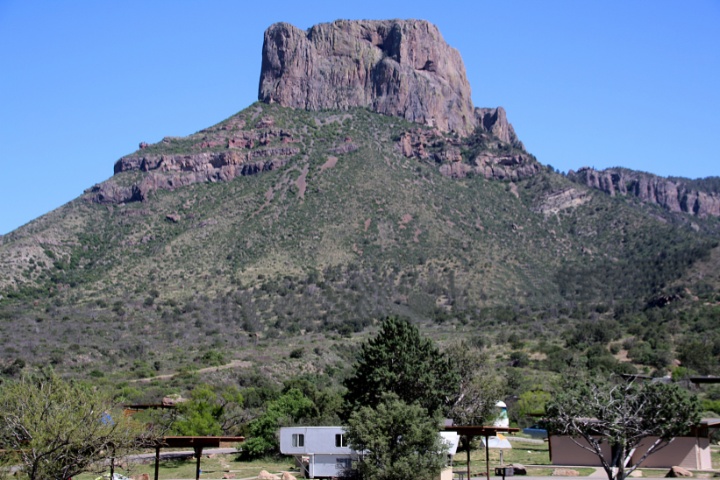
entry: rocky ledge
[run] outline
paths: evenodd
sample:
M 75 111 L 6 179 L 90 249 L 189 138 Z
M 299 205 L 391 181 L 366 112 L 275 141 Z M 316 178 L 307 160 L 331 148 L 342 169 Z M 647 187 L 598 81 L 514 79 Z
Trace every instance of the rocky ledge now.
M 658 205 L 669 211 L 692 214 L 700 217 L 715 216 L 720 216 L 720 194 L 712 192 L 705 192 L 687 185 L 681 180 L 672 180 L 647 173 L 618 168 L 613 168 L 600 171 L 586 167 L 580 169 L 576 172 L 570 171 L 567 176 L 574 181 L 602 191 L 612 196 L 633 196 L 643 202 Z
M 283 166 L 287 163 L 287 158 L 276 158 L 250 163 L 230 163 L 211 168 L 201 168 L 214 162 L 223 162 L 225 158 L 233 158 L 223 154 L 210 154 L 206 153 L 197 155 L 171 156 L 161 156 L 157 158 L 152 158 L 146 163 L 146 158 L 142 158 L 143 166 L 153 162 L 162 165 L 169 165 L 175 169 L 179 164 L 199 166 L 197 170 L 183 171 L 168 175 L 156 173 L 152 173 L 144 177 L 139 182 L 129 186 L 122 186 L 111 180 L 96 185 L 85 191 L 89 200 L 95 203 L 105 203 L 116 204 L 139 201 L 144 201 L 150 193 L 159 190 L 171 190 L 196 183 L 207 182 L 228 181 L 238 176 L 252 175 L 262 172 L 274 170 Z
M 246 128 L 246 120 L 239 115 L 220 124 L 185 138 L 166 138 L 153 146 L 142 142 L 138 151 L 115 162 L 114 171 L 115 175 L 131 171 L 148 172 L 145 176 L 129 185 L 125 185 L 113 178 L 92 187 L 86 191 L 86 199 L 93 202 L 115 204 L 145 200 L 150 193 L 158 189 L 169 190 L 200 182 L 229 181 L 238 176 L 252 175 L 276 169 L 286 165 L 290 158 L 300 153 L 294 133 L 274 127 L 274 120 L 270 117 L 261 118 L 253 128 Z M 182 153 L 167 153 L 172 151 L 182 151 Z
M 476 129 L 471 136 L 461 138 L 443 134 L 439 129 L 430 129 L 417 128 L 403 134 L 398 141 L 398 146 L 404 157 L 432 160 L 439 165 L 440 174 L 454 178 L 464 178 L 470 175 L 481 175 L 489 179 L 516 181 L 536 175 L 544 168 L 532 155 L 528 154 L 515 134 L 512 125 L 508 123 L 504 109 L 499 108 L 474 109 L 478 120 Z

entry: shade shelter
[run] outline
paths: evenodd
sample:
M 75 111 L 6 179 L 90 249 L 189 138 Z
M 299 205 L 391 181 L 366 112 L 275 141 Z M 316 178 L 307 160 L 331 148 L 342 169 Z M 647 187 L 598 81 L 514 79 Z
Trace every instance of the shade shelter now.
M 489 457 L 489 438 L 495 436 L 499 433 L 516 433 L 521 430 L 517 428 L 494 426 L 446 426 L 445 431 L 453 431 L 462 436 L 466 436 L 468 446 L 467 451 L 467 472 L 468 480 L 470 479 L 470 443 L 475 436 L 481 436 L 485 438 L 486 452 L 486 471 L 487 479 L 489 480 L 490 476 Z
M 720 418 L 707 418 L 691 428 L 685 435 L 676 437 L 656 455 L 649 456 L 642 463 L 642 468 L 667 468 L 678 466 L 693 470 L 703 470 L 712 468 L 711 448 L 711 434 L 720 428 Z M 553 465 L 572 465 L 602 467 L 601 461 L 596 454 L 585 449 L 590 446 L 584 439 L 563 435 L 549 435 L 550 460 Z M 635 463 L 639 461 L 658 437 L 647 437 L 637 447 L 631 456 L 631 462 Z M 601 445 L 604 458 L 609 462 L 612 457 L 612 446 L 605 440 Z
M 155 468 L 154 479 L 158 480 L 159 476 L 159 466 L 160 452 L 161 448 L 193 448 L 196 460 L 196 480 L 200 479 L 200 464 L 203 448 L 216 448 L 220 447 L 221 443 L 238 443 L 243 442 L 245 438 L 241 436 L 168 436 L 160 439 L 152 445 L 155 449 Z

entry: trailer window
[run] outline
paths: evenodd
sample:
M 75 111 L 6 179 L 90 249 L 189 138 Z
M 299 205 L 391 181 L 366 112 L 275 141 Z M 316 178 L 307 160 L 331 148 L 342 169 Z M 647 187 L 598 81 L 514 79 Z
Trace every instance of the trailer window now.
M 347 439 L 344 434 L 336 434 L 335 437 L 335 446 L 338 447 L 347 447 Z
M 295 447 L 304 447 L 304 434 L 292 434 L 292 446 Z

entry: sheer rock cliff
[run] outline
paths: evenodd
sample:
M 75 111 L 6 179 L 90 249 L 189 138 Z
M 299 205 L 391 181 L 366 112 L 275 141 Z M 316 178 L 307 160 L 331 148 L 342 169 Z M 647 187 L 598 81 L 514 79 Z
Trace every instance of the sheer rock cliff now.
M 283 106 L 313 110 L 365 107 L 379 113 L 401 117 L 413 122 L 437 127 L 443 131 L 455 131 L 465 136 L 474 130 L 476 121 L 471 98 L 471 91 L 460 54 L 446 43 L 436 26 L 421 20 L 389 20 L 385 21 L 337 21 L 314 26 L 306 32 L 286 23 L 276 23 L 265 31 L 259 92 L 259 99 L 267 103 L 276 102 Z

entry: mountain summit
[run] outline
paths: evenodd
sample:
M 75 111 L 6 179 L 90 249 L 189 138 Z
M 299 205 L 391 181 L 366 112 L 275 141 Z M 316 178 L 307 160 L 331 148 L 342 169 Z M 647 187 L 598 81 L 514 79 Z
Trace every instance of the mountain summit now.
M 427 158 L 436 134 L 458 133 L 433 156 L 444 174 L 458 178 L 477 173 L 489 178 L 520 178 L 534 175 L 541 167 L 525 150 L 502 108 L 474 108 L 463 62 L 458 52 L 445 43 L 438 29 L 427 21 L 413 20 L 341 21 L 317 25 L 304 32 L 286 23 L 276 23 L 265 31 L 260 79 L 259 100 L 263 103 L 315 112 L 363 108 L 430 127 L 430 132 L 405 132 L 400 143 L 405 157 Z M 292 157 L 300 154 L 303 134 L 292 123 L 280 128 L 270 116 L 258 123 L 237 117 L 184 138 L 166 138 L 156 144 L 141 143 L 140 150 L 117 161 L 113 172 L 145 171 L 152 174 L 120 183 L 112 179 L 91 188 L 89 199 L 97 203 L 117 204 L 144 200 L 155 190 L 169 190 L 197 183 L 226 181 L 283 167 Z M 473 165 L 460 164 L 461 151 L 471 145 L 475 151 Z M 340 149 L 356 148 L 351 144 Z
M 471 133 L 483 115 L 473 109 L 470 87 L 461 55 L 445 42 L 437 27 L 427 21 L 417 20 L 389 20 L 385 21 L 337 21 L 314 26 L 306 32 L 286 23 L 276 23 L 265 31 L 259 92 L 259 99 L 266 103 L 276 102 L 283 106 L 310 110 L 345 109 L 353 107 L 365 107 L 382 114 L 401 117 L 413 122 L 437 127 L 443 131 L 456 131 L 462 135 Z

